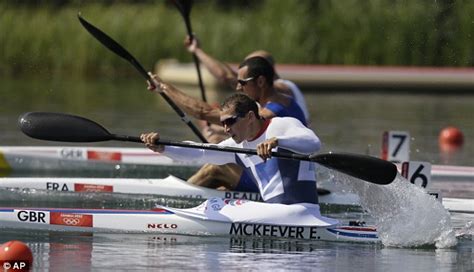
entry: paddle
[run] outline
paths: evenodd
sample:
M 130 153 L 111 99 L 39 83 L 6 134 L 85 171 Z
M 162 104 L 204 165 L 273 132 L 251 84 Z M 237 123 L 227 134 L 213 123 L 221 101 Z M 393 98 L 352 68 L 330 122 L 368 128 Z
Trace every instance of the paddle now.
M 80 14 L 78 14 L 78 19 L 85 29 L 101 43 L 106 47 L 115 53 L 119 56 L 131 63 L 142 76 L 152 84 L 154 83 L 151 78 L 147 72 L 143 67 L 130 53 L 114 40 L 106 34 L 82 18 Z M 200 133 L 199 129 L 195 126 L 182 110 L 164 93 L 160 92 L 161 95 L 180 117 L 182 121 L 186 123 L 200 140 L 205 143 L 208 143 L 204 136 Z
M 19 121 L 19 125 L 22 131 L 30 137 L 44 140 L 68 142 L 93 142 L 115 140 L 119 141 L 142 142 L 139 137 L 112 134 L 102 126 L 88 119 L 81 117 L 67 114 L 42 112 L 31 112 L 21 115 Z M 273 157 L 299 160 L 312 161 L 327 167 L 354 177 L 373 183 L 382 185 L 391 183 L 395 178 L 397 174 L 397 168 L 393 163 L 373 157 L 363 155 L 343 153 L 337 154 L 336 153 L 307 155 L 272 152 Z M 198 143 L 178 142 L 160 140 L 156 144 L 194 148 L 253 155 L 257 155 L 257 150 Z
M 174 0 L 171 2 L 173 2 L 183 18 L 186 26 L 188 36 L 192 39 L 194 39 L 194 37 L 192 31 L 190 20 L 190 15 L 192 4 L 192 0 Z M 200 67 L 199 60 L 196 55 L 196 54 L 193 53 L 193 58 L 195 65 L 198 77 L 202 100 L 206 102 L 207 102 L 203 81 L 202 79 Z

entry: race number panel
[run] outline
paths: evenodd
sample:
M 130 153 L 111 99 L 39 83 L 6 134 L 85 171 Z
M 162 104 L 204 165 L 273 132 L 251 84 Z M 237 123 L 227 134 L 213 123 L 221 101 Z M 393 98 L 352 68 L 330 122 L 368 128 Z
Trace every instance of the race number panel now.
M 402 162 L 402 176 L 406 178 L 411 183 L 421 187 L 425 188 L 429 185 L 431 178 L 431 164 L 427 162 L 413 161 L 408 162 Z
M 421 187 L 426 188 L 429 186 L 431 179 L 431 164 L 427 162 L 412 161 L 408 162 L 402 162 L 402 176 L 406 178 L 411 183 Z M 429 190 L 426 192 L 434 197 L 439 201 L 442 202 L 442 196 L 440 190 Z
M 393 162 L 397 163 L 405 161 L 409 161 L 410 137 L 409 133 L 404 131 L 387 131 L 383 133 L 382 154 L 382 159 Z

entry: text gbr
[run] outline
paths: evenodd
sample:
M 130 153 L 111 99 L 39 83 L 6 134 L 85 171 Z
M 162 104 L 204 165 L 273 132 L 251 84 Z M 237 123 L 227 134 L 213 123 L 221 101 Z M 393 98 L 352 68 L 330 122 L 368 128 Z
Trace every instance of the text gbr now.
M 37 211 L 26 211 L 22 210 L 17 213 L 17 217 L 20 221 L 25 222 L 25 221 L 37 223 L 46 223 L 45 217 L 46 219 L 46 214 L 45 212 Z

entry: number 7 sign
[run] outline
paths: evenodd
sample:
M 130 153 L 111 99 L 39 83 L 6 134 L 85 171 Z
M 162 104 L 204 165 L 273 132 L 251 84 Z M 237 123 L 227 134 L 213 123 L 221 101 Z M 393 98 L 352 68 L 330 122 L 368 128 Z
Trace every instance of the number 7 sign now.
M 393 162 L 398 163 L 405 161 L 409 161 L 410 136 L 408 132 L 402 131 L 387 131 L 383 133 L 382 152 L 382 159 Z

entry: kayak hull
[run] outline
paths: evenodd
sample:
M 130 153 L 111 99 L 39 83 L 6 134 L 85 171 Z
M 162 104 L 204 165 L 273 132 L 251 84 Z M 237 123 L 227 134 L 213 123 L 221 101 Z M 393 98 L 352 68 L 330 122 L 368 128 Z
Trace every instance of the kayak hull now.
M 268 237 L 313 240 L 330 241 L 375 243 L 380 242 L 375 227 L 340 225 L 327 227 L 315 226 L 282 225 L 239 222 L 224 222 L 187 217 L 164 208 L 142 211 L 134 210 L 78 209 L 46 208 L 0 208 L 0 228 L 7 228 L 41 230 L 68 232 L 119 233 L 157 233 L 190 235 L 235 236 Z

